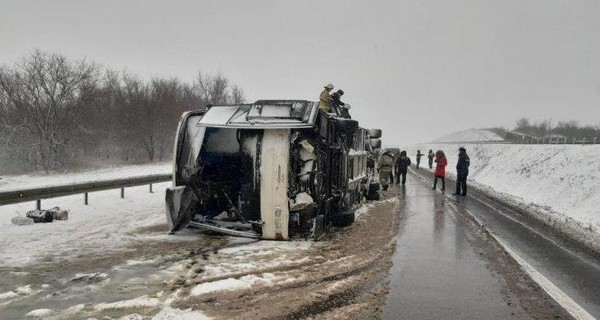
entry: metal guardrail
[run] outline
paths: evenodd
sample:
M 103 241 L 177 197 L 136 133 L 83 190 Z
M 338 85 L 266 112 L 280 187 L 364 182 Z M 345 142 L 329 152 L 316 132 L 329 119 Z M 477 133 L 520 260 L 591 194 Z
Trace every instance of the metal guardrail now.
M 153 193 L 152 186 L 153 183 L 165 182 L 171 180 L 172 174 L 157 174 L 150 175 L 117 179 L 96 181 L 80 183 L 60 185 L 38 188 L 0 192 L 0 206 L 5 205 L 32 201 L 36 201 L 37 210 L 41 208 L 41 200 L 44 199 L 80 194 L 84 193 L 84 203 L 88 205 L 88 193 L 93 192 L 121 188 L 121 198 L 124 198 L 124 188 L 129 187 L 145 185 L 149 185 L 149 192 Z

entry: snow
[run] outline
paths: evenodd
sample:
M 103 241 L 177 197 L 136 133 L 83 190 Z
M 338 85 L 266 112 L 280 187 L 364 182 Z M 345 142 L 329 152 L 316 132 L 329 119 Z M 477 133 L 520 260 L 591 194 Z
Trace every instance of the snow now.
M 37 309 L 29 312 L 24 316 L 29 317 L 46 317 L 52 314 L 52 310 L 48 309 Z
M 16 292 L 12 291 L 8 291 L 10 292 L 0 293 L 0 301 L 5 300 L 11 299 L 15 298 L 19 296 Z
M 20 266 L 38 261 L 44 258 L 67 259 L 90 253 L 117 249 L 136 241 L 144 241 L 152 238 L 151 234 L 146 235 L 135 232 L 136 229 L 165 223 L 164 198 L 165 188 L 170 186 L 170 182 L 154 184 L 154 193 L 149 193 L 148 186 L 125 188 L 125 198 L 121 199 L 119 189 L 89 193 L 89 205 L 83 205 L 83 194 L 42 200 L 42 208 L 59 207 L 70 211 L 69 219 L 64 221 L 55 221 L 51 223 L 19 226 L 12 224 L 11 219 L 17 216 L 25 216 L 26 212 L 35 208 L 35 204 L 31 202 L 0 206 L 0 266 Z M 111 178 L 121 178 L 127 176 L 143 175 L 170 172 L 171 164 L 159 164 L 106 169 L 91 172 L 56 175 L 8 176 L 0 180 L 2 190 L 26 188 Z M 191 235 L 183 233 L 169 236 L 169 241 L 177 241 Z
M 221 280 L 200 284 L 194 287 L 191 291 L 191 295 L 194 296 L 220 291 L 231 291 L 251 288 L 256 285 L 266 285 L 273 284 L 277 278 L 272 274 L 268 273 L 264 273 L 262 276 L 250 275 L 244 276 L 237 279 L 233 278 L 229 278 Z
M 16 293 L 20 295 L 30 295 L 35 293 L 35 292 L 31 287 L 30 285 L 25 285 L 27 286 L 20 287 L 15 290 Z
M 123 300 L 109 303 L 100 303 L 95 305 L 94 308 L 98 310 L 117 309 L 131 308 L 138 307 L 157 307 L 163 305 L 158 298 L 151 298 L 146 295 L 140 297 L 132 299 L 127 300 Z
M 15 289 L 15 290 L 2 293 L 0 293 L 0 307 L 4 304 L 9 303 L 12 301 L 21 299 L 24 297 L 32 295 L 40 292 L 39 290 L 37 291 L 32 289 L 30 285 L 25 285 L 27 286 L 22 286 Z
M 137 314 L 131 314 L 119 318 L 119 320 L 142 320 L 145 318 L 141 315 Z
M 451 143 L 466 142 L 471 142 L 494 141 L 500 141 L 504 140 L 501 136 L 489 130 L 479 129 L 469 129 L 467 130 L 461 131 L 450 134 L 437 139 L 432 142 L 435 143 L 449 142 Z
M 152 318 L 152 320 L 208 320 L 209 318 L 205 316 L 202 312 L 198 311 L 193 311 L 190 309 L 183 310 L 177 309 L 172 308 L 166 305 L 161 311 Z
M 600 145 L 547 145 L 476 144 L 465 146 L 471 160 L 469 180 L 499 195 L 504 195 L 523 203 L 532 205 L 544 211 L 557 220 L 573 220 L 582 226 L 597 233 L 600 228 L 600 174 Z M 421 149 L 445 150 L 449 162 L 447 172 L 453 173 L 456 164 L 459 145 L 441 144 L 420 145 Z
M 200 121 L 200 123 L 206 126 L 213 125 L 224 125 L 228 123 L 228 122 L 233 116 L 236 112 L 240 106 L 220 106 L 218 107 L 213 107 L 208 109 Z
M 92 171 L 62 174 L 37 174 L 9 176 L 2 176 L 0 182 L 0 192 L 33 188 L 37 188 L 76 183 L 91 182 L 101 180 L 118 179 L 126 177 L 131 177 L 148 175 L 153 174 L 167 174 L 172 172 L 172 163 L 163 163 L 142 165 L 126 166 L 101 169 Z M 0 207 L 0 212 L 2 212 L 2 207 Z
M 50 309 L 35 309 L 37 310 L 33 310 L 26 314 L 27 317 L 45 317 L 50 315 L 54 312 Z

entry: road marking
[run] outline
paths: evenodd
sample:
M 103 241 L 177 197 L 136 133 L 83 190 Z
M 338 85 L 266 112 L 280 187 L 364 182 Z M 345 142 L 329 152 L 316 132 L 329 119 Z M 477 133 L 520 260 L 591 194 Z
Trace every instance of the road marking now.
M 550 242 L 559 248 L 563 250 L 572 256 L 577 258 L 596 269 L 600 269 L 599 265 L 593 262 L 588 259 L 583 259 L 575 252 L 569 248 L 564 246 L 556 241 L 546 236 L 546 235 L 530 226 L 525 222 L 523 222 L 500 209 L 496 207 L 477 197 L 470 195 L 469 197 L 475 200 L 506 218 L 532 232 L 545 240 Z M 509 207 L 509 211 L 518 212 L 521 210 L 513 209 Z M 495 199 L 495 201 L 502 203 L 502 200 Z M 529 217 L 535 220 L 538 219 L 535 217 Z M 525 215 L 530 215 L 526 212 L 524 212 Z M 544 223 L 543 220 L 539 222 Z
M 596 318 L 587 312 L 583 307 L 578 304 L 559 288 L 527 262 L 523 259 L 505 244 L 496 237 L 494 236 L 496 240 L 504 249 L 525 271 L 537 284 L 541 287 L 559 304 L 570 314 L 577 320 L 594 320 Z
M 578 320 L 595 320 L 597 319 L 593 316 L 541 273 L 516 253 L 506 244 L 502 241 L 490 230 L 486 228 L 489 233 L 500 245 L 523 269 L 532 279 L 572 316 Z M 523 226 L 538 235 L 553 243 L 573 256 L 571 251 L 563 247 L 534 229 L 505 214 L 500 210 L 480 199 L 476 197 L 472 198 L 509 219 Z M 465 208 L 466 212 L 475 220 L 478 225 L 482 226 L 486 225 L 470 210 Z M 456 213 L 457 210 L 456 205 L 451 202 L 449 204 Z M 422 178 L 419 180 L 424 181 L 422 175 L 418 174 L 416 175 Z M 452 198 L 446 195 L 446 198 Z
M 535 282 L 572 316 L 578 320 L 596 320 L 596 318 L 589 313 L 552 282 L 515 252 L 506 244 L 502 241 L 490 230 L 486 228 L 488 232 L 500 245 L 523 269 L 531 278 Z M 467 213 L 472 216 L 478 225 L 484 226 L 483 222 L 468 209 L 465 209 Z

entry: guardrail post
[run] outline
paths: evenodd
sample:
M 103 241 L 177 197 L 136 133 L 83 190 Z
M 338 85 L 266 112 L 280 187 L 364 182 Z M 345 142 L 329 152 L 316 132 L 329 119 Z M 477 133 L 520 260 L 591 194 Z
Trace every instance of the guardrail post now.
M 153 193 L 153 186 L 151 182 L 149 185 L 149 192 L 152 193 Z
M 124 198 L 125 194 L 124 192 L 125 188 L 121 188 L 121 198 Z
M 593 142 L 594 140 L 594 144 L 596 144 L 597 140 L 597 136 L 596 138 L 595 136 Z
M 41 199 L 37 199 L 36 202 L 36 208 L 37 210 L 41 210 Z
M 86 191 L 84 194 L 84 204 L 87 205 L 88 205 L 88 194 Z

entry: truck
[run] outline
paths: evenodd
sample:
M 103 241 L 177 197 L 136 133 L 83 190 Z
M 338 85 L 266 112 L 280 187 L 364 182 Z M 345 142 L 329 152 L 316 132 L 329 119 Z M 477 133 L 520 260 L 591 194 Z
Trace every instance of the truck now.
M 379 187 L 374 168 L 375 161 L 373 152 L 381 147 L 381 130 L 360 128 L 358 121 L 320 110 L 317 102 L 302 100 L 260 100 L 250 104 L 214 105 L 204 110 L 187 112 L 182 115 L 177 128 L 174 150 L 172 187 L 166 189 L 167 221 L 172 233 L 183 228 L 197 228 L 207 232 L 260 239 L 285 240 L 297 237 L 319 237 L 332 227 L 342 227 L 353 223 L 356 209 L 367 199 L 379 199 Z

